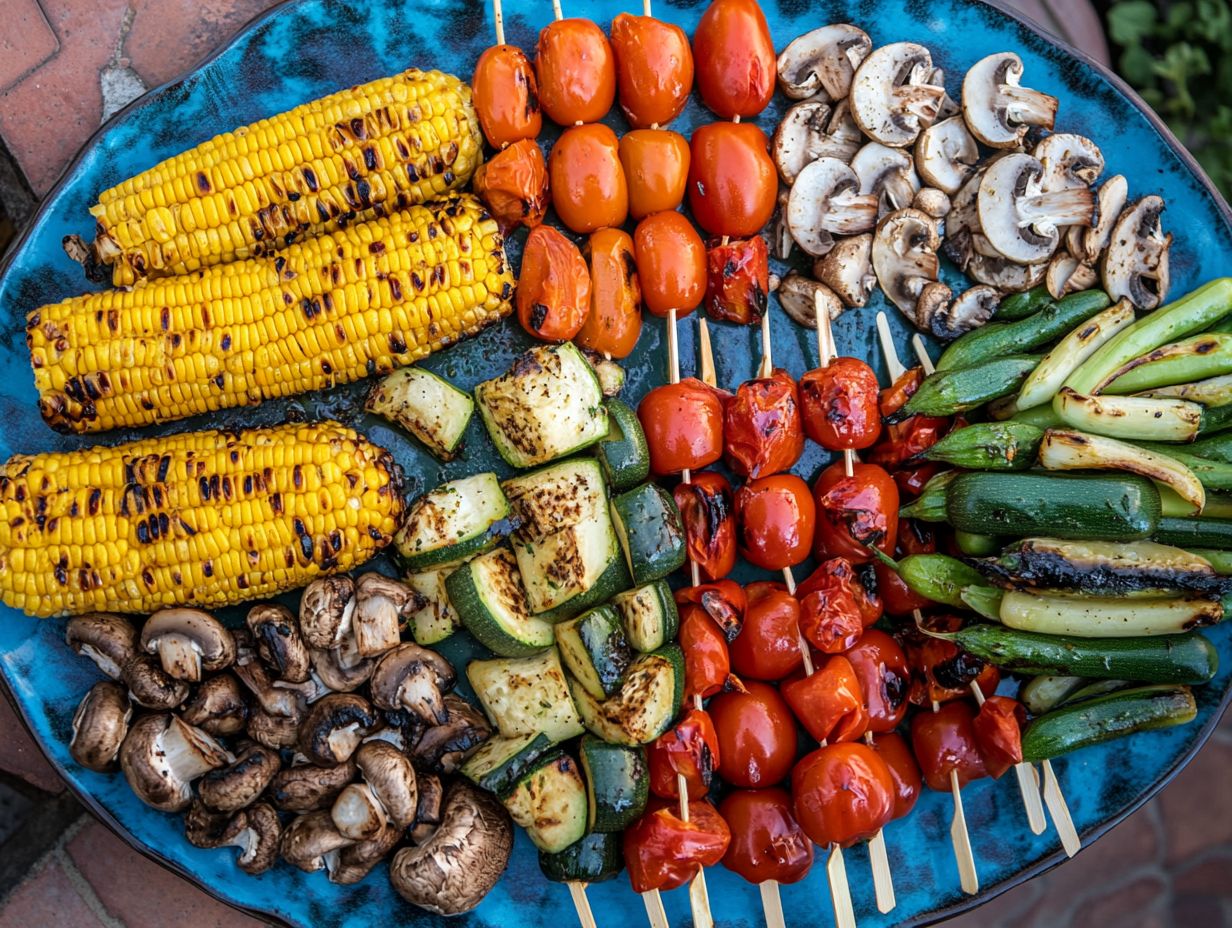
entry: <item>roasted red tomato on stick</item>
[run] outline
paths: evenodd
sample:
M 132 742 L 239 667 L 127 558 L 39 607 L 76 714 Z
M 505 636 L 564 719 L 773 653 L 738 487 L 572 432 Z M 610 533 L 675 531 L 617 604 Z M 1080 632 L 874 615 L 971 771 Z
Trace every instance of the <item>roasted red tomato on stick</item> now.
M 638 407 L 638 417 L 647 438 L 652 474 L 661 477 L 700 469 L 716 462 L 722 456 L 723 442 L 722 428 L 723 418 L 721 395 L 717 390 L 694 378 L 686 378 L 676 383 L 657 387 L 648 392 Z
M 989 775 L 998 780 L 1008 769 L 1022 762 L 1021 726 L 1026 722 L 1026 711 L 1022 704 L 1013 698 L 994 695 L 986 698 L 980 707 L 973 722 L 975 738 Z
M 685 670 L 685 696 L 705 698 L 720 692 L 727 685 L 731 672 L 730 658 L 726 638 L 721 630 L 701 607 L 688 605 L 680 609 L 679 644 L 684 654 Z
M 509 230 L 520 224 L 532 229 L 542 223 L 549 201 L 549 177 L 546 163 L 537 142 L 532 139 L 523 139 L 514 142 L 480 166 L 474 174 L 474 189 L 503 229 Z
M 547 116 L 561 126 L 570 126 L 581 123 L 597 123 L 608 113 L 615 99 L 616 87 L 616 69 L 612 48 L 600 27 L 590 20 L 577 18 L 555 20 L 542 29 L 538 39 L 535 64 L 541 108 Z
M 812 865 L 814 853 L 812 843 L 794 818 L 790 793 L 783 789 L 773 787 L 754 790 L 731 790 L 719 804 L 719 811 L 731 828 L 732 840 L 722 860 L 722 865 L 753 883 L 761 883 L 771 879 L 782 884 L 791 884 L 803 879 Z
M 684 822 L 673 807 L 661 806 L 649 810 L 623 833 L 624 858 L 633 889 L 639 893 L 655 890 L 670 890 L 682 886 L 693 878 L 699 869 L 717 864 L 723 857 L 731 840 L 731 830 L 718 812 L 708 802 L 699 799 L 688 802 L 689 822 Z
M 665 127 L 683 110 L 693 85 L 694 62 L 687 35 L 677 26 L 652 17 L 621 13 L 614 18 L 611 25 L 611 43 L 615 56 L 620 106 L 628 122 L 636 129 Z
M 788 705 L 774 686 L 758 681 L 747 681 L 744 692 L 724 692 L 714 698 L 708 707 L 719 739 L 719 775 L 725 783 L 738 787 L 755 788 L 774 785 L 786 779 L 796 758 L 797 746 L 796 724 Z
M 796 764 L 792 774 L 792 792 L 796 816 L 806 833 L 816 843 L 824 846 L 834 843 L 847 848 L 858 841 L 870 839 L 892 819 L 894 810 L 894 782 L 888 766 L 873 749 L 862 743 L 829 744 L 807 755 Z
M 869 628 L 844 654 L 855 671 L 868 715 L 868 730 L 878 734 L 893 731 L 904 719 L 910 704 L 911 674 L 906 655 L 893 637 L 877 629 Z
M 674 799 L 679 797 L 678 776 L 684 776 L 688 797 L 699 798 L 704 796 L 710 788 L 713 773 L 718 768 L 719 746 L 713 722 L 704 710 L 690 709 L 684 713 L 676 724 L 647 747 L 647 755 L 651 793 L 662 798 Z
M 605 227 L 619 227 L 625 222 L 628 212 L 628 192 L 626 180 L 619 156 L 618 140 L 614 132 L 604 124 L 573 126 L 565 130 L 553 145 L 548 161 L 550 188 L 553 206 L 562 223 L 575 232 L 586 234 Z
M 548 225 L 541 225 L 531 230 L 524 247 L 520 278 L 516 293 L 516 301 L 519 321 L 529 334 L 545 341 L 564 341 L 573 338 L 583 326 L 590 311 L 591 281 L 589 270 L 578 248 L 560 232 Z
M 739 635 L 744 622 L 748 601 L 746 590 L 734 581 L 723 579 L 716 581 L 677 589 L 673 595 L 677 604 L 700 606 L 719 627 L 729 642 Z
M 584 254 L 589 263 L 591 282 L 591 307 L 589 315 L 575 338 L 578 345 L 617 359 L 627 357 L 636 345 L 642 327 L 641 294 L 632 239 L 628 234 L 618 229 L 607 228 L 591 233 Z
M 776 78 L 776 56 L 768 25 L 757 0 L 713 0 L 701 17 L 693 37 L 693 53 L 696 64 L 698 89 L 706 106 L 724 119 L 753 117 L 762 112 L 772 99 Z
M 959 788 L 971 781 L 988 775 L 988 771 L 979 748 L 973 723 L 975 711 L 968 700 L 954 700 L 938 707 L 936 711 L 920 711 L 913 716 L 910 729 L 913 753 L 921 770 L 924 781 L 931 789 L 942 792 L 951 792 L 951 771 L 956 772 Z
M 919 766 L 905 738 L 896 731 L 889 731 L 873 735 L 872 746 L 889 768 L 894 783 L 894 819 L 902 818 L 913 809 L 922 789 L 922 780 Z
M 799 645 L 799 627 L 800 605 L 781 584 L 758 582 L 749 585 L 747 589 L 748 603 L 742 628 L 728 646 L 733 670 L 743 679 L 770 681 L 782 680 L 800 668 L 803 660 Z
M 712 319 L 740 324 L 751 324 L 759 322 L 766 311 L 769 288 L 768 248 L 764 239 L 758 235 L 751 238 L 712 242 L 707 249 L 707 288 L 705 302 L 706 313 Z
M 712 471 L 699 471 L 691 475 L 691 484 L 680 483 L 673 489 L 673 497 L 680 512 L 685 530 L 688 558 L 697 564 L 702 578 L 708 581 L 715 581 L 727 576 L 735 566 L 737 553 L 735 499 L 731 485 L 723 475 Z
M 886 471 L 875 465 L 854 463 L 852 476 L 846 476 L 843 461 L 837 461 L 823 470 L 813 488 L 817 524 L 814 542 L 814 555 L 819 559 L 838 556 L 844 557 L 854 564 L 861 564 L 873 559 L 868 546 L 875 546 L 885 553 L 893 552 L 896 539 L 899 503 L 897 486 Z
M 679 133 L 662 129 L 639 129 L 627 132 L 620 138 L 619 151 L 629 191 L 629 211 L 632 218 L 638 221 L 654 213 L 676 210 L 684 200 L 690 157 L 689 143 Z
M 542 123 L 536 74 L 526 54 L 517 46 L 499 44 L 484 50 L 477 63 L 472 80 L 473 101 L 480 125 L 489 144 L 498 150 L 521 140 L 535 140 L 541 131 Z
M 875 373 L 864 361 L 850 357 L 836 357 L 828 365 L 808 371 L 800 378 L 799 391 L 805 434 L 828 451 L 862 450 L 873 445 L 881 433 L 881 421 L 878 404 L 878 386 Z
M 867 565 L 857 569 L 847 558 L 835 557 L 821 562 L 813 572 L 797 586 L 796 595 L 800 600 L 819 589 L 827 589 L 837 584 L 846 588 L 858 607 L 863 627 L 868 628 L 880 619 L 884 611 L 878 589 L 868 588 L 876 583 Z
M 757 235 L 771 218 L 777 201 L 777 173 L 767 149 L 767 138 L 758 127 L 750 123 L 716 122 L 697 127 L 692 134 L 688 192 L 690 209 L 699 225 L 712 235 L 744 238 Z
M 858 677 L 850 661 L 843 655 L 832 655 L 816 665 L 813 673 L 808 675 L 799 674 L 788 680 L 781 687 L 782 693 L 799 722 L 814 739 L 821 743 L 838 743 L 858 740 L 867 730 L 868 717 Z
M 751 563 L 764 569 L 777 571 L 797 565 L 806 559 L 813 544 L 816 515 L 812 497 L 804 480 L 792 474 L 777 474 L 748 482 L 735 493 L 741 554 Z
M 858 585 L 847 582 L 840 574 L 831 571 L 822 573 L 820 568 L 811 576 L 807 591 L 802 594 L 799 587 L 796 592 L 801 607 L 800 628 L 806 640 L 823 653 L 838 654 L 855 644 L 863 632 L 865 626 L 863 613 L 854 593 Z
M 665 317 L 674 309 L 679 319 L 693 311 L 702 301 L 705 291 L 705 252 L 702 240 L 687 218 L 679 212 L 667 211 L 651 214 L 640 221 L 634 232 L 635 250 L 646 309 L 656 316 Z
M 724 429 L 725 459 L 731 469 L 740 476 L 754 479 L 788 471 L 803 453 L 804 438 L 800 414 L 799 396 L 795 382 L 785 370 L 777 369 L 768 377 L 759 377 L 742 383 L 724 407 Z

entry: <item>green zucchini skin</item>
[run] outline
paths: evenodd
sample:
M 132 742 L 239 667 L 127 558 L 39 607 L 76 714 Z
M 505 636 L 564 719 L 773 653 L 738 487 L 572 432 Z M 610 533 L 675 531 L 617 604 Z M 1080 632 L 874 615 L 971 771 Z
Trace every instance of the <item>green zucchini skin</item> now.
M 532 735 L 518 736 L 514 738 L 502 738 L 498 736 L 488 742 L 462 766 L 461 773 L 482 789 L 500 796 L 508 793 L 525 774 L 537 764 L 540 757 L 552 749 L 553 743 L 543 732 Z M 480 763 L 486 759 L 481 756 L 487 748 L 488 752 L 502 745 L 508 745 L 516 742 L 522 743 L 516 752 L 508 753 L 496 764 Z
M 1044 433 L 1042 429 L 1027 423 L 1010 421 L 972 424 L 952 432 L 920 454 L 926 460 L 948 463 L 957 467 L 976 470 L 1026 470 L 1034 463 Z
M 1153 536 L 1156 541 L 1184 548 L 1205 548 L 1232 549 L 1232 519 L 1186 518 L 1165 517 L 1160 519 Z
M 954 535 L 955 544 L 961 553 L 969 557 L 984 557 L 995 553 L 1001 548 L 1001 541 L 997 536 L 993 535 L 955 530 Z
M 1054 302 L 1045 285 L 1041 285 L 1032 289 L 1007 295 L 998 305 L 993 318 L 998 322 L 1013 321 L 1034 315 Z
M 586 778 L 590 804 L 588 827 L 593 832 L 620 832 L 639 818 L 645 809 L 649 794 L 649 777 L 645 747 L 608 744 L 590 733 L 583 736 L 580 746 L 580 759 Z
M 1056 757 L 1082 747 L 1101 743 L 1134 733 L 1185 724 L 1196 717 L 1196 705 L 1191 689 L 1183 686 L 1146 686 L 1127 689 L 1058 708 L 1032 721 L 1023 732 L 1022 743 L 1024 762 L 1037 762 Z
M 946 489 L 946 518 L 955 529 L 975 533 L 1014 536 L 1042 535 L 1066 539 L 1127 541 L 1145 538 L 1155 532 L 1160 520 L 1160 494 L 1151 481 L 1134 475 L 1100 476 L 1039 473 L 970 472 L 956 476 Z
M 620 492 L 630 489 L 647 480 L 649 476 L 649 452 L 644 432 L 635 412 L 621 400 L 613 398 L 606 401 L 609 417 L 609 430 L 607 436 L 591 447 L 613 491 Z
M 611 605 L 602 605 L 590 610 L 576 618 L 557 623 L 554 628 L 558 649 L 567 668 L 579 682 L 597 699 L 604 699 L 618 691 L 624 674 L 634 657 L 619 616 Z
M 973 409 L 985 403 L 1016 392 L 1038 363 L 1039 357 L 1032 355 L 1011 355 L 981 362 L 974 366 L 937 372 L 925 378 L 916 392 L 903 407 L 887 418 L 887 422 L 898 422 L 915 415 L 950 416 Z
M 967 651 L 1008 671 L 1017 673 L 1075 676 L 1093 679 L 1127 679 L 1149 683 L 1196 684 L 1208 682 L 1217 672 L 1219 659 L 1217 651 L 1207 638 L 1197 633 L 1136 638 L 1079 638 L 1049 635 L 1017 630 L 994 624 L 977 623 L 946 636 Z
M 620 833 L 603 833 L 595 832 L 585 836 L 565 849 L 555 853 L 539 852 L 539 864 L 544 876 L 555 882 L 571 882 L 596 883 L 611 879 L 618 875 L 624 866 Z
M 660 580 L 617 595 L 611 603 L 620 613 L 628 641 L 638 652 L 649 653 L 676 639 L 679 623 L 678 610 L 670 587 L 665 580 Z
M 960 474 L 956 471 L 945 471 L 935 475 L 928 480 L 918 497 L 907 505 L 900 508 L 900 518 L 907 518 L 928 522 L 946 522 L 946 495 L 949 484 Z
M 682 566 L 686 559 L 684 531 L 680 513 L 670 494 L 655 483 L 646 483 L 615 498 L 611 505 L 613 518 L 624 543 L 629 566 L 634 584 L 640 586 L 668 576 Z

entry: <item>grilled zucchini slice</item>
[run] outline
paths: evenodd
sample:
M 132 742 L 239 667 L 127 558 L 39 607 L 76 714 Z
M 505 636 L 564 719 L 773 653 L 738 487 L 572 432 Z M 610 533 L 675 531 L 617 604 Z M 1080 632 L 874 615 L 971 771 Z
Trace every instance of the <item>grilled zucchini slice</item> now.
M 603 701 L 595 699 L 575 680 L 569 680 L 570 689 L 585 727 L 596 736 L 610 743 L 630 746 L 649 743 L 668 728 L 677 715 L 683 696 L 684 679 L 683 656 L 678 646 L 668 645 L 652 653 L 641 656 L 632 664 L 618 693 Z
M 408 622 L 415 642 L 422 646 L 434 645 L 450 637 L 461 625 L 461 621 L 448 593 L 446 583 L 448 577 L 457 569 L 451 565 L 407 575 L 404 581 L 424 598 L 425 605 L 410 616 Z
M 586 780 L 589 801 L 588 829 L 593 832 L 619 832 L 633 823 L 644 811 L 649 793 L 649 777 L 645 748 L 609 744 L 588 733 L 581 739 L 579 756 Z
M 422 442 L 434 456 L 443 461 L 452 460 L 457 454 L 467 427 L 474 413 L 474 402 L 471 396 L 430 371 L 416 367 L 407 367 L 393 372 L 377 382 L 367 397 L 365 408 L 401 426 Z
M 504 657 L 519 657 L 536 653 L 552 645 L 554 639 L 551 625 L 530 611 L 525 588 L 514 556 L 507 548 L 501 547 L 473 559 L 450 574 L 445 584 L 446 593 L 456 609 L 461 622 L 476 639 L 495 653 Z
M 484 790 L 500 795 L 509 791 L 533 765 L 535 761 L 552 747 L 552 741 L 541 731 L 511 737 L 497 736 L 484 743 L 461 767 L 462 774 Z
M 586 832 L 587 810 L 587 794 L 581 771 L 576 761 L 563 751 L 556 750 L 536 761 L 511 789 L 500 797 L 514 822 L 525 828 L 531 841 L 539 850 L 549 853 L 562 851 L 582 838 Z
M 565 667 L 586 690 L 597 699 L 604 699 L 618 691 L 624 674 L 632 660 L 633 656 L 616 610 L 607 604 L 591 610 L 576 618 L 556 625 L 554 630 L 557 644 Z
M 409 508 L 405 521 L 395 537 L 395 543 L 409 570 L 417 572 L 470 557 L 492 548 L 511 529 L 509 504 L 494 473 L 482 473 L 445 483 L 419 497 Z
M 542 732 L 554 743 L 582 734 L 584 729 L 570 695 L 570 691 L 557 649 L 551 648 L 538 655 L 519 659 L 509 658 L 472 661 L 466 668 L 467 677 L 486 714 L 502 735 L 508 737 Z
M 653 483 L 646 483 L 613 499 L 611 506 L 613 521 L 634 582 L 640 585 L 666 577 L 683 565 L 686 558 L 684 532 L 680 513 L 673 499 L 664 489 Z
M 607 404 L 609 419 L 609 429 L 607 435 L 592 448 L 612 489 L 618 492 L 631 489 L 649 478 L 649 453 L 644 431 L 633 409 L 619 399 L 608 399 Z
M 648 653 L 654 651 L 675 639 L 679 625 L 678 610 L 671 590 L 665 580 L 659 580 L 616 595 L 612 600 L 612 605 L 618 610 L 629 642 L 639 652 Z

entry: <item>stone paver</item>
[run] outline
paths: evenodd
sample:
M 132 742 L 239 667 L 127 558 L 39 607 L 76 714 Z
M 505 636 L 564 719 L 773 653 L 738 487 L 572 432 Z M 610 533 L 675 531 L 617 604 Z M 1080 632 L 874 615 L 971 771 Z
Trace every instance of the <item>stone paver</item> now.
M 6 699 L 0 696 L 0 743 L 3 747 L 0 757 L 0 770 L 18 777 L 35 787 L 46 792 L 56 794 L 64 790 L 64 783 L 30 736 L 16 712 Z
M 37 0 L 6 0 L 5 9 L 6 30 L 0 36 L 0 90 L 6 89 L 45 62 L 57 52 L 59 45 L 58 40 Z
M 0 928 L 106 928 L 77 892 L 60 862 L 53 858 L 46 861 L 5 900 L 0 912 Z

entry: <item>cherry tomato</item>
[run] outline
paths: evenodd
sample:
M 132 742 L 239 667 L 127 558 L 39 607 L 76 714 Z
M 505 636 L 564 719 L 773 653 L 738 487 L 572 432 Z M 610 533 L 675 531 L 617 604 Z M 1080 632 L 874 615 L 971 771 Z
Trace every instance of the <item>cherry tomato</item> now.
M 988 774 L 978 747 L 973 726 L 974 710 L 966 700 L 957 700 L 942 705 L 935 712 L 925 710 L 915 713 L 910 726 L 912 749 L 926 784 L 934 790 L 948 793 L 951 789 L 950 772 L 956 772 L 959 787 Z
M 998 780 L 1010 767 L 1022 762 L 1021 726 L 1026 722 L 1026 710 L 1019 701 L 1008 697 L 994 695 L 988 697 L 980 708 L 973 722 L 975 738 L 989 775 Z
M 757 235 L 747 239 L 736 239 L 725 243 L 711 243 L 707 251 L 707 289 L 705 305 L 706 312 L 712 319 L 740 324 L 759 323 L 766 310 L 769 285 L 768 249 L 764 239 Z
M 531 138 L 514 142 L 481 165 L 474 174 L 474 189 L 503 229 L 508 230 L 519 224 L 532 228 L 542 223 L 549 199 L 547 167 L 538 144 Z
M 651 214 L 676 210 L 683 201 L 687 180 L 690 157 L 689 143 L 679 133 L 660 129 L 639 129 L 625 133 L 620 139 L 619 152 L 629 188 L 629 210 L 633 220 L 639 220 Z
M 941 470 L 943 465 L 938 462 L 927 462 L 911 467 L 900 468 L 891 471 L 900 492 L 900 498 L 904 501 L 916 498 L 920 495 L 929 480 Z
M 699 606 L 685 606 L 681 611 L 678 638 L 684 655 L 685 669 L 685 695 L 705 698 L 719 692 L 727 682 L 731 671 L 727 641 L 719 628 Z
M 855 671 L 868 713 L 868 729 L 876 733 L 892 731 L 901 723 L 908 709 L 911 676 L 906 654 L 893 637 L 879 630 L 871 628 L 865 631 L 861 637 L 845 654 Z
M 886 610 L 892 615 L 906 615 L 917 609 L 924 609 L 932 604 L 929 600 L 910 588 L 896 571 L 878 560 L 873 566 L 877 579 L 878 589 L 882 596 Z M 899 523 L 894 557 L 899 558 L 907 555 L 936 552 L 937 547 L 933 531 L 928 523 L 910 519 L 901 519 Z
M 740 385 L 731 401 L 725 404 L 724 419 L 725 460 L 736 474 L 754 479 L 789 470 L 803 453 L 804 442 L 796 384 L 786 371 L 777 368 L 770 377 L 755 378 Z
M 667 125 L 684 109 L 693 83 L 694 64 L 688 38 L 682 29 L 672 24 L 647 16 L 637 16 L 621 13 L 614 18 L 611 25 L 611 43 L 615 54 L 620 105 L 628 122 L 636 129 Z
M 602 123 L 567 128 L 560 136 L 550 152 L 548 164 L 553 205 L 560 220 L 570 229 L 579 233 L 588 233 L 604 227 L 619 227 L 627 219 L 628 197 L 626 180 L 619 158 L 618 142 L 614 132 Z
M 701 303 L 705 290 L 705 251 L 701 238 L 686 217 L 675 211 L 652 213 L 640 221 L 634 232 L 635 249 L 646 308 L 655 316 L 664 317 L 674 308 L 679 319 L 691 312 Z
M 833 588 L 836 584 L 844 587 L 850 594 L 858 609 L 863 627 L 868 628 L 879 620 L 883 613 L 883 606 L 876 589 L 870 590 L 869 585 L 876 585 L 867 564 L 858 571 L 846 558 L 836 557 L 821 562 L 810 576 L 799 584 L 796 591 L 797 598 L 802 600 L 815 591 Z
M 714 808 L 703 799 L 688 802 L 689 822 L 684 822 L 671 807 L 659 807 L 648 811 L 623 833 L 623 853 L 633 889 L 640 894 L 653 889 L 668 890 L 677 888 L 690 881 L 701 867 L 712 866 L 721 860 L 731 840 L 730 828 Z
M 740 488 L 735 496 L 741 555 L 757 567 L 776 571 L 799 564 L 806 559 L 814 540 L 815 507 L 804 480 L 792 474 L 779 474 L 751 481 Z
M 774 686 L 756 681 L 747 681 L 745 685 L 747 692 L 725 692 L 715 697 L 708 706 L 718 734 L 720 751 L 719 774 L 724 782 L 733 786 L 753 788 L 777 784 L 786 778 L 796 757 L 797 745 L 796 727 L 790 708 Z
M 636 345 L 642 327 L 641 294 L 631 237 L 620 229 L 599 229 L 589 237 L 586 249 L 591 279 L 591 311 L 576 338 L 577 345 L 618 359 L 628 356 Z
M 852 741 L 862 737 L 867 728 L 868 717 L 856 672 L 844 655 L 834 655 L 820 661 L 809 676 L 800 672 L 782 685 L 782 693 L 798 720 L 814 739 L 822 743 L 834 743 Z
M 732 667 L 741 678 L 768 681 L 781 680 L 800 667 L 802 660 L 799 643 L 799 604 L 781 585 L 761 582 L 750 584 L 747 589 L 748 603 L 743 626 L 729 646 Z
M 767 150 L 767 141 L 763 132 L 754 124 L 721 122 L 700 126 L 692 133 L 688 191 L 690 208 L 699 225 L 713 235 L 745 238 L 757 235 L 770 219 L 777 202 L 777 173 Z
M 899 410 L 917 391 L 925 376 L 921 367 L 913 367 L 900 374 L 891 385 L 880 392 L 879 401 L 880 412 L 882 417 L 888 417 Z
M 773 787 L 757 790 L 731 790 L 719 804 L 719 812 L 728 823 L 732 833 L 732 841 L 722 861 L 723 865 L 752 883 L 760 883 L 770 879 L 782 884 L 796 883 L 806 875 L 813 862 L 813 845 L 793 816 L 791 797 L 785 790 Z
M 875 465 L 855 463 L 852 477 L 845 476 L 843 461 L 837 461 L 822 471 L 813 489 L 817 518 L 814 553 L 818 560 L 841 555 L 856 565 L 873 559 L 865 545 L 874 545 L 884 552 L 892 553 L 896 540 L 899 503 L 897 487 L 886 471 Z
M 717 461 L 722 455 L 722 405 L 719 392 L 694 378 L 686 378 L 677 383 L 657 387 L 648 392 L 638 407 L 638 416 L 648 442 L 651 470 L 655 476 L 664 476 L 679 473 L 684 469 L 698 470 Z
M 583 325 L 590 310 L 590 275 L 582 255 L 572 242 L 550 225 L 541 225 L 531 230 L 524 248 L 520 278 L 516 293 L 518 317 L 524 329 L 534 337 L 547 341 L 563 341 L 573 338 Z
M 881 431 L 876 374 L 864 361 L 851 357 L 836 357 L 828 366 L 811 370 L 804 374 L 799 384 L 805 431 L 809 438 L 828 450 L 862 450 L 874 444 Z
M 736 521 L 733 489 L 725 477 L 713 471 L 702 471 L 692 474 L 691 484 L 680 483 L 673 489 L 673 497 L 680 512 L 685 530 L 688 558 L 698 564 L 701 576 L 707 580 L 716 580 L 728 575 L 736 564 Z
M 497 150 L 523 139 L 535 139 L 541 131 L 542 122 L 535 71 L 525 53 L 518 47 L 506 44 L 489 47 L 479 57 L 472 80 L 473 102 L 484 134 L 489 144 Z
M 951 421 L 945 418 L 921 416 L 914 416 L 905 420 L 886 425 L 877 444 L 872 447 L 867 456 L 868 461 L 890 469 L 899 467 L 936 443 L 951 428 Z
M 861 612 L 849 585 L 834 577 L 829 583 L 818 584 L 801 599 L 800 630 L 810 644 L 827 654 L 838 654 L 848 649 L 860 638 L 864 628 Z
M 999 670 L 993 665 L 961 649 L 952 642 L 920 634 L 915 628 L 907 628 L 898 635 L 912 671 L 911 701 L 919 706 L 965 698 L 971 694 L 970 685 L 975 682 L 986 697 L 994 694 L 1000 679 Z M 928 628 L 937 631 L 955 631 L 962 627 L 962 620 L 954 616 L 929 616 L 925 621 Z
M 892 819 L 894 809 L 893 778 L 887 765 L 873 749 L 862 743 L 840 743 L 822 747 L 801 759 L 792 773 L 792 791 L 796 816 L 808 836 L 816 843 L 824 846 L 835 842 L 846 848 L 858 841 L 871 838 Z
M 906 740 L 899 734 L 893 731 L 874 734 L 872 747 L 886 763 L 891 773 L 894 784 L 894 819 L 900 819 L 912 810 L 922 789 L 922 781 L 919 767 Z
M 657 796 L 669 799 L 679 798 L 678 776 L 683 775 L 686 781 L 687 794 L 696 799 L 705 795 L 709 789 L 713 772 L 717 766 L 719 754 L 717 735 L 709 715 L 703 710 L 689 709 L 673 727 L 653 741 L 647 748 L 650 791 Z
M 723 119 L 756 116 L 768 105 L 773 94 L 776 77 L 776 55 L 766 20 L 757 0 L 713 0 L 700 19 L 693 38 L 694 57 L 697 63 L 697 84 L 703 103 Z
M 535 65 L 538 79 L 540 105 L 550 119 L 563 126 L 570 126 L 579 123 L 597 123 L 607 114 L 615 98 L 616 84 L 615 62 L 611 46 L 600 27 L 590 20 L 573 18 L 558 20 L 547 25 L 539 33 Z
M 719 580 L 715 582 L 677 589 L 674 594 L 675 602 L 680 605 L 690 604 L 700 606 L 719 627 L 729 643 L 739 634 L 743 626 L 748 600 L 745 589 L 732 580 Z

